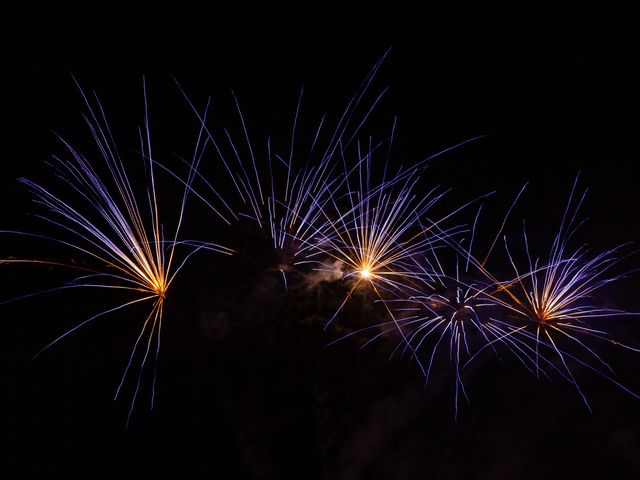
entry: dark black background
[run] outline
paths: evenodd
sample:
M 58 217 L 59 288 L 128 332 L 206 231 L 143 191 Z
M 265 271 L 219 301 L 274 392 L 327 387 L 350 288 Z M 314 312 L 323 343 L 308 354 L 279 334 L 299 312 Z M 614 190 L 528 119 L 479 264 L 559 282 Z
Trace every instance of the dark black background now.
M 21 176 L 45 178 L 44 161 L 60 149 L 54 131 L 83 146 L 88 142 L 81 120 L 82 103 L 70 76 L 72 72 L 87 89 L 97 89 L 112 118 L 113 131 L 133 150 L 142 115 L 142 75 L 147 76 L 152 120 L 160 131 L 158 149 L 189 149 L 195 125 L 171 78 L 175 76 L 197 102 L 213 96 L 213 118 L 230 118 L 229 90 L 235 90 L 258 136 L 276 131 L 286 139 L 299 88 L 305 85 L 304 109 L 317 119 L 323 111 L 337 113 L 378 58 L 393 47 L 376 80 L 377 87 L 390 85 L 390 93 L 377 112 L 379 134 L 387 131 L 393 115 L 399 116 L 395 162 L 410 163 L 469 137 L 489 135 L 432 163 L 426 182 L 454 188 L 454 200 L 497 189 L 500 213 L 525 181 L 533 182 L 515 217 L 526 218 L 535 235 L 546 237 L 555 227 L 576 172 L 590 189 L 584 212 L 591 220 L 580 234 L 598 247 L 638 240 L 637 132 L 638 120 L 637 28 L 633 12 L 608 8 L 590 11 L 506 11 L 495 9 L 374 10 L 347 12 L 320 4 L 292 9 L 238 7 L 234 12 L 212 5 L 162 7 L 98 8 L 28 7 L 5 14 L 2 38 L 4 74 L 1 189 L 2 228 L 31 228 L 29 197 L 15 180 Z M 292 307 L 283 294 L 275 294 L 267 309 L 252 307 L 272 279 L 257 272 L 242 277 L 230 263 L 209 267 L 204 259 L 185 275 L 168 308 L 161 361 L 157 409 L 148 413 L 148 390 L 143 390 L 131 427 L 123 428 L 128 402 L 111 400 L 138 325 L 127 315 L 86 328 L 32 362 L 31 356 L 57 334 L 102 306 L 105 298 L 91 294 L 31 300 L 1 307 L 3 350 L 8 356 L 1 390 L 7 406 L 2 409 L 3 454 L 26 476 L 51 473 L 208 475 L 226 478 L 628 478 L 640 473 L 639 402 L 602 379 L 580 376 L 595 411 L 589 415 L 570 385 L 533 380 L 514 364 L 505 369 L 491 362 L 470 377 L 471 403 L 454 422 L 452 385 L 446 368 L 426 391 L 416 368 L 404 361 L 387 362 L 388 343 L 360 352 L 349 342 L 325 349 L 330 337 L 304 305 Z M 4 298 L 55 284 L 61 274 L 44 269 L 3 265 L 1 274 Z M 637 354 L 609 352 L 623 382 L 638 390 Z M 638 307 L 636 279 L 607 294 L 628 308 Z M 2 258 L 23 254 L 22 243 L 4 239 Z M 622 332 L 638 339 L 639 328 L 623 325 Z

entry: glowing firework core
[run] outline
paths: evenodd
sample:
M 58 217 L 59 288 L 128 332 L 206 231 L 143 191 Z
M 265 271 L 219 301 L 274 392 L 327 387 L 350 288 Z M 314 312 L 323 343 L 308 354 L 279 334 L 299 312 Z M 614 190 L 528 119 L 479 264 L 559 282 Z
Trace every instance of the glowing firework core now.
M 160 298 L 164 299 L 166 294 L 167 289 L 167 285 L 163 282 L 158 285 L 157 286 L 155 291 Z
M 366 279 L 370 278 L 371 273 L 369 268 L 365 267 L 364 267 L 359 272 L 362 279 Z

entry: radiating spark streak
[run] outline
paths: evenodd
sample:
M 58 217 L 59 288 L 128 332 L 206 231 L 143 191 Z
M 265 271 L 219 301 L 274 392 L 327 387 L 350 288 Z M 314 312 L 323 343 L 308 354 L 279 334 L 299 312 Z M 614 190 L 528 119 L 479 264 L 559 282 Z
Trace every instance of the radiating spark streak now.
M 557 326 L 553 325 L 549 325 L 549 328 L 555 330 L 560 334 L 570 339 L 586 350 L 613 374 L 615 373 L 612 367 L 606 362 L 592 349 L 583 342 L 563 329 Z M 546 332 L 548 336 L 548 330 L 545 329 L 545 334 Z
M 4 305 L 12 303 L 42 295 L 49 293 L 52 293 L 69 289 L 76 288 L 85 287 L 81 284 L 76 285 L 65 285 L 58 287 L 40 290 L 35 292 L 33 292 L 16 297 L 14 297 L 8 300 L 0 301 L 0 305 Z
M 507 347 L 529 372 L 533 371 L 527 363 L 532 363 L 536 364 L 536 361 L 531 357 L 518 345 L 516 340 L 513 338 L 515 334 L 526 329 L 526 326 L 515 328 L 508 324 L 509 331 L 506 330 L 491 323 L 487 323 L 486 328 L 492 332 L 495 338 L 483 346 L 474 354 L 468 359 L 464 366 L 465 367 L 472 363 L 475 358 L 481 354 L 486 348 L 493 347 L 496 343 L 501 343 Z M 503 323 L 493 318 L 489 318 L 492 322 Z M 514 347 L 516 351 L 513 350 Z
M 125 368 L 119 384 L 117 388 L 114 396 L 114 400 L 118 398 L 121 390 L 125 382 L 127 375 L 132 364 L 134 359 L 135 353 L 137 352 L 137 348 L 140 341 L 144 336 L 147 326 L 151 318 L 154 317 L 158 309 L 159 302 L 155 301 L 152 309 L 145 320 L 131 351 L 128 362 Z
M 294 148 L 296 127 L 298 122 L 298 118 L 304 90 L 302 87 L 300 93 L 296 107 L 293 125 L 292 129 L 289 159 L 287 166 L 287 178 L 285 190 L 285 204 L 288 200 L 289 184 L 292 167 L 294 152 Z
M 152 312 L 143 325 L 141 333 L 134 346 L 131 356 L 132 358 L 136 351 L 139 341 L 147 327 L 147 325 L 151 317 L 153 317 L 153 322 L 149 333 L 143 358 L 140 364 L 135 390 L 132 399 L 127 417 L 126 427 L 129 425 L 139 391 L 144 367 L 146 363 L 153 339 L 154 332 L 158 326 L 157 331 L 159 334 L 163 310 L 163 303 L 160 298 L 154 305 Z M 131 364 L 131 359 L 125 372 L 125 376 Z M 122 385 L 122 381 L 116 394 L 116 399 Z M 159 352 L 159 347 L 157 347 L 156 354 L 156 362 Z M 152 391 L 152 402 L 155 397 L 155 391 Z M 155 387 L 155 378 L 154 376 L 152 387 Z
M 623 384 L 601 370 L 582 360 L 578 356 L 562 349 L 562 354 L 574 362 L 611 382 L 629 394 L 636 398 L 640 398 L 640 395 L 627 387 Z M 527 330 L 527 324 L 516 329 L 505 323 L 506 327 L 512 329 L 512 332 L 505 333 L 512 343 L 520 345 L 523 351 L 527 350 L 533 353 L 535 348 L 530 345 L 532 340 L 535 340 L 535 335 Z M 571 379 L 558 367 L 549 359 L 541 355 L 539 359 L 571 383 Z M 540 345 L 552 349 L 553 345 L 540 339 Z M 514 335 L 516 333 L 519 335 Z
M 473 223 L 471 231 L 471 238 L 469 243 L 467 259 L 465 267 L 465 272 L 469 272 L 469 265 L 471 253 L 473 249 L 473 245 L 477 223 L 483 206 L 485 204 L 481 204 L 479 207 L 475 217 Z
M 397 321 L 393 313 L 390 309 L 386 303 L 382 302 L 389 315 L 400 333 L 403 341 L 407 347 L 411 350 L 412 356 L 415 359 L 423 373 L 424 373 L 424 368 L 417 355 L 415 350 L 408 340 L 405 334 L 400 325 Z M 378 298 L 383 299 L 375 284 L 371 284 L 374 290 L 378 297 Z
M 99 313 L 83 321 L 64 333 L 53 340 L 38 351 L 33 358 L 34 360 L 40 356 L 44 352 L 64 338 L 94 320 L 107 314 L 112 313 L 131 305 L 155 298 L 155 295 L 149 295 L 117 306 Z
M 592 411 L 588 401 L 585 395 L 582 391 L 577 382 L 571 370 L 568 366 L 566 362 L 565 357 L 561 351 L 558 348 L 552 337 L 547 329 L 544 329 L 544 332 L 561 360 L 567 374 L 571 380 L 571 382 L 576 388 L 579 394 L 583 400 L 589 411 L 591 413 Z
M 160 352 L 161 342 L 161 335 L 163 315 L 161 311 L 158 321 L 158 326 L 156 336 L 156 350 L 154 360 L 154 369 L 152 379 L 152 390 L 150 407 L 152 411 L 155 406 L 156 389 L 157 381 L 158 361 Z M 131 411 L 128 416 L 130 417 Z M 160 307 L 163 308 L 163 306 Z
M 255 157 L 249 136 L 246 124 L 239 103 L 238 98 L 232 90 L 232 94 L 241 123 L 246 141 L 246 143 L 250 153 L 251 163 L 253 167 L 254 172 L 257 186 L 258 186 L 259 195 L 262 205 L 264 205 L 264 196 L 263 198 L 261 183 L 257 168 Z M 242 163 L 238 157 L 239 162 L 242 167 Z M 227 132 L 227 136 L 230 141 L 230 137 Z M 237 156 L 237 150 L 236 153 Z
M 502 232 L 513 209 L 526 188 L 528 184 L 528 182 L 523 185 L 523 186 L 512 203 L 511 206 L 504 217 L 501 225 L 483 261 L 482 262 L 483 267 L 488 260 Z

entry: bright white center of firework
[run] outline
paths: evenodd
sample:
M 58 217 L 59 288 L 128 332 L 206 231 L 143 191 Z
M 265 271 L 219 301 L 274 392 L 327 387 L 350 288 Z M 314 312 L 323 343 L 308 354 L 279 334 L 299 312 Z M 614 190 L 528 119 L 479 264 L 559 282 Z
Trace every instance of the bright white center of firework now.
M 367 279 L 370 277 L 371 273 L 369 269 L 367 268 L 363 268 L 365 269 L 360 270 L 360 275 L 363 279 Z

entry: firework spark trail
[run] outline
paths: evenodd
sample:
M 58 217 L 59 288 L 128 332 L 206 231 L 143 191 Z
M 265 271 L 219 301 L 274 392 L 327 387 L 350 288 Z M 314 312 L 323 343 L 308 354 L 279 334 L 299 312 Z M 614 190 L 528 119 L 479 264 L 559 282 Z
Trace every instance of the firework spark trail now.
M 144 104 L 144 128 L 140 129 L 141 155 L 149 181 L 146 192 L 147 209 L 141 208 L 123 161 L 118 151 L 104 111 L 98 98 L 94 93 L 93 102 L 76 82 L 89 113 L 84 118 L 109 175 L 103 177 L 90 161 L 65 140 L 61 139 L 69 156 L 68 160 L 55 156 L 50 166 L 54 168 L 56 175 L 74 195 L 66 197 L 57 195 L 43 186 L 30 180 L 20 179 L 34 194 L 36 203 L 45 207 L 47 213 L 37 217 L 71 235 L 71 240 L 57 237 L 18 232 L 9 232 L 24 236 L 50 240 L 87 257 L 92 267 L 86 268 L 70 263 L 41 260 L 7 259 L 2 263 L 26 263 L 62 266 L 91 272 L 58 289 L 82 287 L 125 290 L 134 293 L 137 297 L 92 316 L 56 338 L 38 352 L 37 356 L 79 328 L 99 318 L 138 303 L 152 301 L 152 307 L 140 331 L 116 392 L 117 398 L 138 353 L 142 339 L 146 337 L 136 383 L 127 418 L 128 425 L 136 402 L 145 366 L 152 351 L 154 356 L 152 406 L 154 401 L 164 304 L 168 290 L 176 276 L 190 256 L 203 248 L 229 254 L 231 250 L 216 244 L 178 240 L 191 183 L 207 141 L 201 129 L 198 136 L 190 170 L 182 196 L 174 236 L 169 240 L 165 240 L 158 204 L 150 132 L 146 86 L 143 82 Z M 179 262 L 177 248 L 182 245 L 189 247 Z

